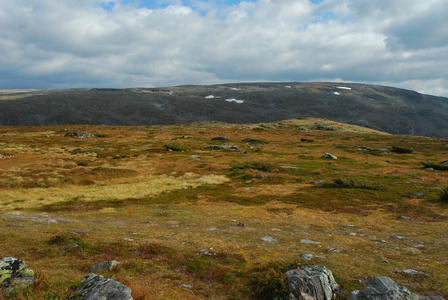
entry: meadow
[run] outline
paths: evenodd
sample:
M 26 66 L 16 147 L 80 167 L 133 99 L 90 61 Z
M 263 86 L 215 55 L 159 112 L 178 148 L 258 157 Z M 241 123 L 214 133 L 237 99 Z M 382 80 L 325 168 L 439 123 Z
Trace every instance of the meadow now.
M 9 299 L 73 299 L 73 289 L 88 272 L 89 267 L 102 261 L 115 260 L 121 262 L 114 270 L 98 273 L 128 285 L 136 299 L 286 299 L 285 271 L 299 264 L 325 265 L 331 270 L 347 295 L 351 290 L 362 289 L 369 277 L 387 276 L 418 294 L 448 296 L 448 163 L 448 140 L 440 138 L 392 135 L 365 128 L 318 119 L 295 119 L 272 123 L 239 125 L 214 122 L 194 123 L 188 125 L 115 127 L 89 125 L 0 127 L 0 257 L 10 256 L 22 259 L 35 271 L 38 280 L 32 287 L 2 296 Z M 421 274 L 411 276 L 393 272 L 405 268 L 417 269 Z M 65 135 L 72 132 L 86 132 L 97 136 L 81 138 Z M 314 257 L 310 262 L 299 257 L 310 252 Z M 322 158 L 327 152 L 335 155 L 337 159 Z M 302 239 L 316 241 L 320 244 L 303 244 Z

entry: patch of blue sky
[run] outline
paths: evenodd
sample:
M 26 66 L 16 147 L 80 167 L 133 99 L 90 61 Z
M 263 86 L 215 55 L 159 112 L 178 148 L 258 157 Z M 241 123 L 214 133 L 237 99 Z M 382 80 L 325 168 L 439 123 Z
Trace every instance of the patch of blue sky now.
M 129 4 L 134 5 L 139 8 L 158 9 L 163 9 L 169 6 L 174 4 L 188 6 L 194 9 L 198 7 L 200 2 L 206 3 L 210 3 L 215 4 L 219 6 L 229 6 L 236 5 L 242 2 L 255 2 L 258 0 L 180 0 L 176 1 L 170 0 L 123 0 L 123 4 Z M 109 6 L 111 5 L 102 5 L 103 8 Z M 315 1 L 317 0 L 312 0 Z
M 310 0 L 311 3 L 315 4 L 319 4 L 323 2 L 325 0 Z

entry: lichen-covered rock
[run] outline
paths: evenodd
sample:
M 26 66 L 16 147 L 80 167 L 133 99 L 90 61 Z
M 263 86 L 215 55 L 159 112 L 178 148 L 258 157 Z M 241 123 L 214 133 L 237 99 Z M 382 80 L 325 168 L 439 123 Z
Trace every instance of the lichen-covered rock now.
M 335 298 L 340 292 L 340 287 L 336 282 L 330 270 L 323 266 L 300 266 L 296 269 L 291 270 L 286 273 L 288 280 L 289 287 L 291 287 L 290 300 L 300 300 L 304 299 L 311 300 L 329 300 Z
M 409 291 L 406 287 L 397 285 L 391 278 L 387 277 L 374 277 L 368 281 L 365 289 L 361 290 L 352 291 L 349 295 L 348 300 L 418 300 L 419 296 Z
M 25 262 L 20 259 L 18 259 L 11 257 L 5 257 L 0 260 L 0 286 L 9 287 L 9 286 L 20 287 L 25 287 L 31 284 L 33 284 L 35 280 L 34 271 L 28 268 Z
M 83 285 L 78 288 L 76 292 L 79 296 L 78 300 L 99 300 L 97 299 L 106 300 L 133 300 L 131 293 L 132 292 L 130 288 L 123 284 L 114 280 L 105 278 L 103 276 L 91 273 L 82 280 Z

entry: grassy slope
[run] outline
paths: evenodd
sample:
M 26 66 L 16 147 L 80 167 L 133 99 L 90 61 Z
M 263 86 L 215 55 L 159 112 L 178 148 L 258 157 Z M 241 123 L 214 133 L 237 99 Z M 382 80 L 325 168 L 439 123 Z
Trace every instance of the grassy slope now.
M 114 271 L 103 274 L 129 285 L 133 290 L 134 299 L 247 299 L 260 297 L 260 284 L 272 277 L 281 262 L 310 263 L 297 258 L 302 252 L 318 255 L 311 263 L 325 265 L 330 268 L 347 291 L 362 287 L 371 276 L 388 276 L 417 293 L 447 295 L 448 207 L 435 201 L 439 190 L 447 185 L 448 172 L 423 169 L 421 163 L 426 161 L 438 163 L 448 158 L 448 140 L 432 138 L 388 135 L 361 128 L 320 120 L 291 120 L 269 125 L 270 129 L 254 125 L 231 125 L 219 123 L 199 123 L 188 126 L 117 127 L 95 126 L 43 127 L 0 127 L 0 154 L 13 156 L 0 158 L 0 255 L 21 258 L 38 274 L 40 281 L 28 291 L 13 295 L 17 298 L 51 299 L 66 298 L 72 293 L 70 287 L 88 273 L 88 266 L 106 260 L 127 261 Z M 359 150 L 359 146 L 390 149 L 394 146 L 413 150 L 412 153 L 383 155 L 378 151 Z M 66 137 L 63 129 L 96 133 L 103 137 L 81 139 Z M 406 267 L 426 272 L 424 276 L 408 277 L 392 272 Z M 222 150 L 210 151 L 207 145 L 231 144 L 239 147 L 241 151 Z M 18 217 L 56 218 L 57 224 Z M 279 244 L 262 242 L 263 235 L 279 239 Z M 300 244 L 301 239 L 320 241 L 321 246 Z M 337 155 L 339 160 L 327 160 L 320 157 L 327 152 Z M 200 256 L 195 252 L 207 248 L 213 255 Z M 182 152 L 166 151 L 165 145 L 186 150 Z M 230 137 L 231 141 L 211 141 L 216 136 Z M 343 249 L 339 253 L 329 252 L 328 248 Z M 186 288 L 181 284 L 190 284 L 194 288 Z M 131 243 L 123 238 L 134 238 Z

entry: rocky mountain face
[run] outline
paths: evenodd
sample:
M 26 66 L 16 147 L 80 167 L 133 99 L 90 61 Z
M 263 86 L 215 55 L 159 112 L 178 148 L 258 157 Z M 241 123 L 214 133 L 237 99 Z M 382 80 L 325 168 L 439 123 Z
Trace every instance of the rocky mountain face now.
M 0 125 L 51 125 L 74 124 L 135 125 L 151 125 L 180 124 L 205 121 L 218 121 L 234 123 L 261 123 L 296 118 L 318 117 L 340 122 L 362 126 L 395 134 L 403 134 L 448 137 L 448 98 L 425 95 L 413 91 L 389 87 L 349 83 L 240 83 L 208 86 L 182 86 L 162 88 L 105 89 L 73 90 L 43 90 L 27 92 L 0 94 Z

